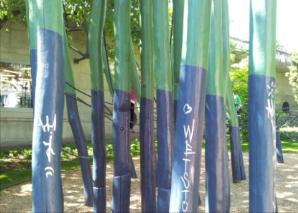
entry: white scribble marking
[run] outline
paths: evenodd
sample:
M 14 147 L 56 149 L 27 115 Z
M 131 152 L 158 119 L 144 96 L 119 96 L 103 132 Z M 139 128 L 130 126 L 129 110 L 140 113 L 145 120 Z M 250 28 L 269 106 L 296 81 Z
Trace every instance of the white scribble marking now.
M 38 126 L 41 126 L 43 132 L 45 133 L 49 133 L 49 137 L 48 141 L 43 141 L 43 144 L 46 148 L 46 154 L 48 162 L 49 163 L 51 163 L 52 158 L 55 154 L 54 150 L 52 146 L 53 134 L 56 130 L 56 115 L 55 113 L 52 123 L 50 123 L 50 120 L 48 115 L 46 115 L 45 123 L 44 124 L 41 118 L 38 119 Z M 47 166 L 44 170 L 45 170 L 45 175 L 48 179 L 49 176 L 53 176 L 54 172 L 54 170 L 51 166 Z
M 189 104 L 185 104 L 183 107 L 183 110 L 184 114 L 188 114 L 191 113 L 192 109 L 192 108 Z
M 48 178 L 48 176 L 53 176 L 54 172 L 54 169 L 52 167 L 48 166 L 46 168 L 45 166 L 45 170 L 44 168 L 45 172 L 46 178 Z
M 274 105 L 275 93 L 275 85 L 274 81 L 272 81 L 267 84 L 267 95 L 268 93 L 267 99 L 267 103 L 266 107 L 267 113 L 267 118 L 270 119 L 271 124 L 274 129 L 275 129 L 275 109 Z
M 192 142 L 194 129 L 195 123 L 195 119 L 193 119 L 191 125 L 183 125 L 184 134 L 185 142 L 185 147 L 184 156 L 182 160 L 184 161 L 184 172 L 182 176 L 180 178 L 183 184 L 183 190 L 180 192 L 184 194 L 184 199 L 182 203 L 182 210 L 183 212 L 187 212 L 188 210 L 188 205 L 187 198 L 191 184 L 189 174 L 188 164 L 191 162 L 190 156 L 195 154 L 194 150 L 193 152 Z M 187 109 L 191 109 L 190 111 L 193 109 L 187 104 L 190 107 Z M 189 113 L 184 113 L 187 114 Z
M 54 152 L 54 151 L 52 147 L 52 132 L 51 132 L 49 137 L 49 141 L 48 142 L 44 141 L 43 142 L 44 146 L 48 147 L 46 151 L 46 155 L 47 155 L 48 162 L 51 162 L 51 156 L 56 154 Z
M 39 118 L 38 123 L 38 125 L 42 127 L 44 133 L 45 132 L 50 132 L 52 129 L 52 131 L 56 131 L 56 113 L 54 116 L 53 122 L 51 125 L 49 121 L 49 117 L 47 114 L 46 119 L 45 125 L 42 121 L 41 118 Z

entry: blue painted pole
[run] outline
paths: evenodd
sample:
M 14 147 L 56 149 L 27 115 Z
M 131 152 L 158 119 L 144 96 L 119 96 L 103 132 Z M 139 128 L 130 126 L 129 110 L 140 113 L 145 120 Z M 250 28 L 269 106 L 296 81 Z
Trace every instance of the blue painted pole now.
M 280 138 L 280 131 L 278 127 L 276 130 L 276 150 L 277 162 L 280 163 L 284 163 L 283 153 L 282 148 L 282 146 Z
M 106 5 L 106 0 L 93 0 L 91 14 L 89 22 L 88 35 L 88 48 L 90 61 L 91 81 L 91 116 L 92 126 L 91 139 L 93 147 L 93 212 L 106 212 L 106 162 L 105 148 L 104 125 L 104 85 L 103 81 L 104 69 L 104 57 L 102 56 L 103 30 L 105 17 Z
M 141 60 L 142 79 L 141 86 L 141 100 L 140 123 L 141 168 L 141 184 L 142 206 L 142 212 L 156 212 L 156 174 L 155 161 L 154 138 L 153 113 L 153 107 L 154 103 L 153 99 L 154 95 L 153 82 L 154 76 L 153 49 L 154 51 L 153 42 L 153 1 L 143 0 L 140 1 L 141 21 L 141 39 L 142 43 Z
M 205 204 L 207 212 L 229 212 L 230 208 L 230 191 L 227 153 L 225 118 L 225 112 L 224 101 L 226 86 L 226 80 L 227 74 L 224 69 L 223 52 L 223 38 L 222 34 L 223 16 L 223 7 L 222 0 L 213 0 L 211 10 L 211 25 L 209 51 L 209 59 L 207 79 L 206 102 L 205 116 L 206 146 L 205 150 L 206 178 L 206 200 Z
M 84 193 L 84 199 L 85 205 L 89 206 L 93 206 L 93 202 L 92 177 L 91 168 L 88 161 L 88 152 L 84 132 L 81 123 L 77 104 L 76 93 L 74 87 L 75 84 L 71 65 L 71 61 L 69 57 L 68 42 L 66 32 L 64 35 L 64 44 L 65 78 L 65 82 L 67 82 L 65 85 L 65 96 L 68 116 L 68 120 L 73 134 L 74 141 L 78 151 L 78 156 L 80 163 L 81 167 L 81 171 L 83 183 Z
M 175 119 L 177 108 L 178 90 L 180 74 L 181 57 L 182 51 L 182 47 L 183 27 L 183 16 L 185 0 L 174 0 L 173 3 L 173 85 L 174 111 L 174 119 Z
M 276 132 L 275 121 L 275 109 L 274 105 L 275 93 L 275 71 L 276 35 L 276 0 L 250 0 L 250 33 L 249 56 L 249 68 L 248 93 L 249 137 L 249 212 L 275 212 L 276 210 L 274 183 L 275 147 Z
M 157 172 L 157 183 L 158 193 L 157 212 L 169 212 L 169 207 L 171 180 L 172 161 L 174 134 L 174 116 L 173 93 L 172 95 L 173 87 L 173 70 L 171 69 L 169 33 L 168 0 L 153 0 L 154 40 L 154 50 L 155 60 L 154 64 L 156 84 L 157 90 L 156 89 L 157 109 L 157 131 L 158 149 Z
M 199 197 L 198 199 L 200 169 L 201 151 L 203 132 L 203 125 L 205 105 L 205 89 L 206 73 L 208 61 L 208 51 L 210 24 L 210 17 L 211 1 L 207 0 L 187 0 L 184 6 L 184 24 L 182 53 L 179 88 L 176 117 L 176 127 L 174 151 L 171 186 L 170 207 L 170 212 L 197 212 Z
M 226 84 L 225 101 L 225 105 L 230 119 L 229 126 L 230 137 L 231 153 L 231 163 L 233 182 L 235 183 L 246 179 L 244 164 L 243 160 L 241 144 L 240 137 L 240 132 L 239 123 L 236 111 L 234 102 L 231 82 L 229 74 L 230 66 L 230 43 L 229 41 L 230 37 L 229 28 L 229 14 L 228 1 L 224 0 L 222 8 L 222 33 L 223 39 L 222 37 L 223 49 L 223 68 L 226 75 Z
M 36 81 L 34 115 L 34 122 L 32 148 L 32 212 L 63 212 L 63 198 L 61 177 L 60 168 L 60 157 L 63 122 L 64 94 L 64 68 L 63 17 L 62 1 L 58 0 L 49 1 L 43 0 L 37 0 L 31 2 L 33 6 L 29 8 L 29 15 L 33 10 L 37 10 L 37 15 L 34 22 L 29 24 L 36 24 L 36 50 L 37 56 Z
M 112 203 L 112 212 L 129 212 L 130 195 L 131 173 L 130 167 L 129 140 L 130 104 L 130 50 L 130 8 L 130 0 L 115 0 L 115 13 L 114 17 L 115 21 L 115 30 L 116 28 L 115 39 L 116 50 L 115 65 L 114 103 L 113 120 L 113 128 L 114 160 L 113 196 Z

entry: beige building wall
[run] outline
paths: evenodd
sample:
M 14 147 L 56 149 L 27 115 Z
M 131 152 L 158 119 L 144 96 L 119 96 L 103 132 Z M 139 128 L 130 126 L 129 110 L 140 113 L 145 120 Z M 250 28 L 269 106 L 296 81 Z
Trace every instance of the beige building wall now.
M 27 145 L 31 145 L 32 137 L 32 117 L 33 111 L 29 108 L 0 108 L 0 147 Z M 1 29 L 0 34 L 0 62 L 9 63 L 26 64 L 30 64 L 30 59 L 28 39 L 28 35 L 25 26 L 19 23 L 6 23 L 6 26 Z M 89 60 L 85 59 L 78 64 L 72 64 L 76 87 L 88 94 L 90 94 L 90 77 Z M 81 120 L 87 141 L 90 141 L 91 131 L 91 112 L 90 107 L 78 102 L 79 111 Z M 78 32 L 72 34 L 72 45 L 84 52 L 86 48 L 86 37 L 84 33 Z M 63 141 L 73 141 L 70 127 L 68 123 L 66 107 L 65 105 L 64 110 Z M 106 137 L 110 139 L 112 132 L 112 125 L 110 120 L 106 118 L 105 121 L 105 129 Z M 105 98 L 106 102 L 111 103 L 112 99 L 109 92 L 107 83 L 105 81 Z M 77 96 L 89 104 L 91 103 L 90 98 L 77 92 Z M 70 49 L 71 56 L 76 58 L 81 57 L 76 53 Z

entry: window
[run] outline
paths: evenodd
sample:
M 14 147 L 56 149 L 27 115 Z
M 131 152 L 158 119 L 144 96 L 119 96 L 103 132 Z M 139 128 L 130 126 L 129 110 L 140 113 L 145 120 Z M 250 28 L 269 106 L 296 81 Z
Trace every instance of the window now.
M 32 88 L 31 73 L 31 69 L 29 65 L 6 63 L 0 62 L 0 107 L 11 108 L 32 108 Z

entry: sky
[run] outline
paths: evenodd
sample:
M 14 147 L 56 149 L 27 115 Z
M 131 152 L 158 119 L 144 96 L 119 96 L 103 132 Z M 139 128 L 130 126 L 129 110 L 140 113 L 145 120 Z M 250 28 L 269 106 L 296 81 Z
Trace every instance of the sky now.
M 298 52 L 298 0 L 277 0 L 277 15 L 276 19 L 277 24 L 276 29 L 276 36 L 278 44 L 285 48 L 289 52 Z M 243 40 L 248 41 L 249 39 L 249 0 L 229 0 L 230 25 L 230 36 Z

